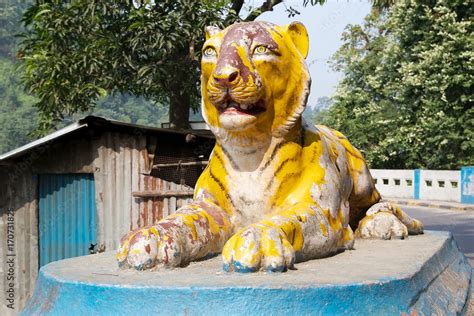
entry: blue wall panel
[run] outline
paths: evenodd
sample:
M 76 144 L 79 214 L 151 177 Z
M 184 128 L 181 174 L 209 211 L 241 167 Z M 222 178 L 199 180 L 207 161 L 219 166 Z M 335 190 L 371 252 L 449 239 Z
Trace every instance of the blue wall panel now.
M 49 174 L 39 176 L 39 248 L 40 267 L 50 262 L 67 258 L 89 254 L 89 247 L 91 243 L 96 244 L 96 216 L 95 193 L 94 179 L 92 174 Z
M 464 203 L 470 204 L 474 204 L 474 166 L 469 166 L 465 167 L 461 167 L 461 202 Z
M 414 172 L 414 199 L 420 199 L 420 169 L 415 169 Z

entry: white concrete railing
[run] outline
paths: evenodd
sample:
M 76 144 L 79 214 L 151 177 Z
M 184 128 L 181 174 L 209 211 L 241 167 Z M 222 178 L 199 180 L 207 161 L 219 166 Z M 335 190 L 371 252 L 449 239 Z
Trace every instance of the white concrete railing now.
M 427 200 L 435 200 L 450 201 L 461 202 L 460 171 L 436 170 L 420 170 L 420 199 Z
M 383 197 L 390 197 L 429 200 L 451 201 L 474 204 L 474 191 L 469 189 L 474 186 L 474 167 L 463 167 L 461 171 L 457 170 L 453 171 L 449 170 L 404 170 L 372 169 L 370 170 L 373 177 L 376 182 L 376 186 Z
M 413 170 L 392 170 L 374 169 L 370 170 L 376 184 L 376 187 L 383 197 L 413 198 L 414 198 L 414 188 L 413 190 L 414 182 L 414 175 Z

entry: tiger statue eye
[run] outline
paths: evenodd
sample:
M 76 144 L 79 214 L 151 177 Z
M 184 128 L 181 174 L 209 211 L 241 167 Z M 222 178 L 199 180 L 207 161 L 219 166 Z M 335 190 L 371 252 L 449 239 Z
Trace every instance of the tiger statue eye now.
M 261 46 L 257 46 L 254 50 L 254 53 L 259 54 L 264 54 L 268 52 L 268 50 L 265 46 L 259 45 Z
M 207 47 L 204 51 L 204 56 L 216 56 L 217 54 L 217 53 L 214 48 L 210 47 Z

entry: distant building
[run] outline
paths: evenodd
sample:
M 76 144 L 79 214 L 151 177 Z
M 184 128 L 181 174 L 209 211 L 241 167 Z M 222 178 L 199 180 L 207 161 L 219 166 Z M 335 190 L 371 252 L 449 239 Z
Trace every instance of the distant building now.
M 192 198 L 193 188 L 207 161 L 214 144 L 214 136 L 207 130 L 197 130 L 181 131 L 141 126 L 89 116 L 54 133 L 0 156 L 0 259 L 0 315 L 12 311 L 7 307 L 8 289 L 13 288 L 15 312 L 21 310 L 32 293 L 40 267 L 52 261 L 86 254 L 90 252 L 116 249 L 122 235 L 135 228 L 150 225 L 184 205 Z M 9 274 L 14 275 L 13 287 L 7 279 Z

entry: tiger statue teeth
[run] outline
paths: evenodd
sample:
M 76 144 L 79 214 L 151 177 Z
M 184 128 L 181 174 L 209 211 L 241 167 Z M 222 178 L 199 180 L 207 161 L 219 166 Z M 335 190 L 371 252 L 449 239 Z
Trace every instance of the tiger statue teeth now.
M 212 254 L 222 253 L 223 265 L 226 271 L 251 272 L 262 270 L 282 272 L 292 268 L 295 262 L 328 256 L 353 247 L 355 238 L 405 238 L 410 234 L 423 234 L 423 226 L 421 222 L 408 216 L 398 206 L 381 201 L 364 158 L 340 132 L 321 125 L 313 126 L 305 123 L 301 116 L 305 108 L 311 81 L 305 60 L 309 46 L 307 31 L 301 23 L 295 22 L 283 27 L 265 22 L 237 23 L 222 30 L 213 27 L 207 28 L 201 67 L 202 110 L 204 118 L 216 138 L 216 144 L 206 168 L 197 182 L 193 202 L 152 226 L 131 231 L 122 238 L 117 253 L 117 259 L 121 267 L 142 270 L 159 266 L 180 266 Z

